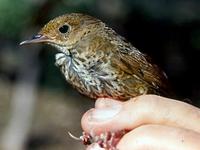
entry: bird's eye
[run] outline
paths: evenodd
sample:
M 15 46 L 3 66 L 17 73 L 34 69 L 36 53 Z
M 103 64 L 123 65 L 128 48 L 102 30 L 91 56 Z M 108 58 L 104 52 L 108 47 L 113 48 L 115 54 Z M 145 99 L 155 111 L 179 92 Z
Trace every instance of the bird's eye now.
M 68 25 L 64 25 L 60 27 L 59 30 L 61 33 L 67 33 L 69 28 L 69 26 Z

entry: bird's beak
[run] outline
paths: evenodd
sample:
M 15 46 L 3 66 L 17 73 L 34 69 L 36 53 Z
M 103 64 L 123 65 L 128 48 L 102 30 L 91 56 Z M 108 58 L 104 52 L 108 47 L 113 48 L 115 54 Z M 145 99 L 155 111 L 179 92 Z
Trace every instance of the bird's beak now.
M 47 37 L 43 35 L 39 34 L 36 35 L 31 38 L 33 39 L 27 40 L 26 40 L 20 43 L 20 45 L 30 44 L 35 43 L 42 43 L 50 41 L 51 40 Z

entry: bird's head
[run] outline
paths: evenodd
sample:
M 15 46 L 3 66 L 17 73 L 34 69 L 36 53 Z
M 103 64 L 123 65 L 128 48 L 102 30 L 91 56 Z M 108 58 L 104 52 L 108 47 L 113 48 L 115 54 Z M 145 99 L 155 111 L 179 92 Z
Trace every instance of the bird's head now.
M 98 29 L 104 26 L 104 24 L 99 20 L 93 17 L 86 15 L 78 13 L 73 13 L 69 14 L 66 14 L 58 17 L 50 21 L 41 29 L 39 33 L 35 35 L 32 39 L 21 42 L 20 45 L 36 43 L 45 43 L 50 44 L 60 49 L 64 48 L 69 49 L 73 48 L 74 45 L 84 37 L 91 33 L 92 31 L 95 35 L 95 33 Z

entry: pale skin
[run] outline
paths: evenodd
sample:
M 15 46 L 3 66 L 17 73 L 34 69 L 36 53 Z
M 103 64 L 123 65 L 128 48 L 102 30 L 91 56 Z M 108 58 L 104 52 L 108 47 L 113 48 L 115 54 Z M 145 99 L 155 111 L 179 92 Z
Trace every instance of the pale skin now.
M 103 132 L 112 131 L 117 131 L 125 129 L 128 129 L 129 131 L 120 141 L 116 147 L 120 150 L 200 150 L 200 109 L 189 104 L 172 99 L 162 97 L 154 95 L 143 95 L 129 100 L 125 102 L 120 102 L 115 100 L 107 99 L 98 99 L 95 104 L 95 108 L 90 110 L 85 113 L 82 119 L 82 126 L 83 130 L 87 132 L 95 135 Z M 86 148 L 88 150 L 104 150 L 95 143 Z

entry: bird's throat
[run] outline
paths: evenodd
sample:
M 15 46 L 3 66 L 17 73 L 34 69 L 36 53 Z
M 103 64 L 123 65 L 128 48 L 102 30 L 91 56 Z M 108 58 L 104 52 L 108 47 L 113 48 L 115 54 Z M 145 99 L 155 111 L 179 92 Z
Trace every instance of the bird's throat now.
M 70 52 L 70 50 L 66 47 L 62 45 L 58 45 L 50 43 L 48 44 L 54 47 L 59 51 L 69 57 L 73 56 L 72 55 Z

